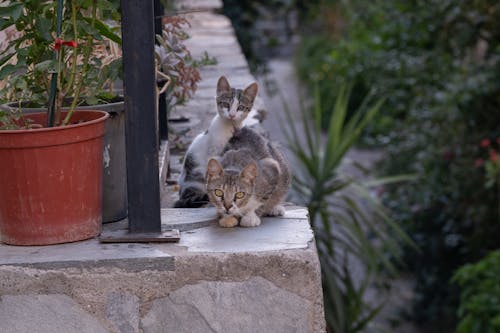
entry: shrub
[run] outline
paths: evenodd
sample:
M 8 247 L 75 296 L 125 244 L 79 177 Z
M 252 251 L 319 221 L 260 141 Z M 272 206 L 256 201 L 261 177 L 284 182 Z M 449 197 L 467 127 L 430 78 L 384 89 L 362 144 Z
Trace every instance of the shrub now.
M 452 273 L 464 263 L 475 261 L 499 246 L 500 221 L 498 186 L 488 186 L 493 170 L 476 166 L 476 160 L 486 157 L 479 143 L 484 139 L 495 140 L 500 134 L 500 25 L 500 8 L 496 2 L 488 0 L 470 1 L 439 1 L 427 0 L 419 1 L 383 0 L 368 4 L 363 1 L 352 1 L 324 9 L 331 10 L 334 24 L 323 24 L 322 28 L 328 28 L 325 34 L 310 38 L 305 36 L 298 57 L 299 74 L 311 88 L 317 80 L 322 84 L 322 96 L 333 96 L 338 86 L 349 80 L 355 80 L 354 90 L 361 95 L 369 88 L 373 88 L 376 94 L 388 96 L 386 102 L 371 126 L 371 133 L 377 134 L 376 144 L 384 144 L 388 154 L 381 170 L 389 174 L 396 172 L 415 173 L 419 181 L 387 187 L 385 202 L 392 210 L 394 218 L 402 224 L 422 250 L 422 254 L 408 253 L 408 262 L 417 279 L 417 295 L 413 317 L 420 322 L 433 321 L 434 331 L 448 331 L 453 329 L 458 301 L 456 286 L 449 283 Z M 361 102 L 360 99 L 351 103 L 351 114 Z M 332 106 L 325 103 L 325 113 Z
M 494 251 L 485 258 L 474 264 L 468 264 L 460 268 L 453 277 L 453 281 L 459 284 L 461 288 L 460 303 L 458 314 L 460 321 L 457 329 L 457 333 L 492 333 L 500 331 L 500 251 Z

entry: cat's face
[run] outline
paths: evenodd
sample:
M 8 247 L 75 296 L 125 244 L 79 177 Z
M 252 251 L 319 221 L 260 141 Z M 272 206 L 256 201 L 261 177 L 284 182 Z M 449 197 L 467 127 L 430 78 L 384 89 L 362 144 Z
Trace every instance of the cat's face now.
M 236 124 L 241 124 L 248 115 L 252 108 L 258 89 L 257 83 L 253 83 L 248 86 L 244 90 L 232 88 L 225 77 L 221 76 L 218 81 L 217 86 L 217 95 L 216 100 L 218 113 L 220 117 L 227 119 Z
M 249 204 L 252 200 L 257 173 L 257 166 L 253 161 L 240 171 L 239 170 L 223 169 L 220 163 L 214 159 L 210 159 L 207 166 L 207 191 L 210 202 L 215 206 L 219 214 L 223 215 L 227 214 L 240 215 L 240 210 Z

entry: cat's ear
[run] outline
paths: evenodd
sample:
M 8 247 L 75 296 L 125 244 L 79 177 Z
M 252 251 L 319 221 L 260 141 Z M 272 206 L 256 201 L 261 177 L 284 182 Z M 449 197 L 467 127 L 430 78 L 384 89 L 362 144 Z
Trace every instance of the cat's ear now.
M 217 95 L 219 96 L 221 92 L 226 92 L 231 90 L 231 87 L 228 81 L 225 76 L 221 76 L 218 81 L 217 84 Z
M 211 158 L 208 162 L 207 168 L 207 172 L 206 177 L 208 182 L 209 181 L 217 178 L 221 178 L 223 174 L 223 169 L 219 162 L 215 159 Z
M 241 179 L 251 185 L 253 185 L 255 182 L 257 175 L 257 164 L 253 161 L 252 161 L 242 170 L 240 175 Z
M 257 95 L 258 91 L 258 87 L 257 83 L 254 82 L 244 89 L 244 94 L 253 104 L 253 102 Z

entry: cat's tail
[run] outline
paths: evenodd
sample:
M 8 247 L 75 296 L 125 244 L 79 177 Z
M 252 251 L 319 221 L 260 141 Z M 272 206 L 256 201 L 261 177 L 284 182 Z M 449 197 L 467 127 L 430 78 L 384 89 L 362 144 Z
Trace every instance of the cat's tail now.
M 188 187 L 181 190 L 180 194 L 180 198 L 174 204 L 174 208 L 198 208 L 203 206 L 209 203 L 209 199 L 207 193 L 206 193 L 198 188 L 192 187 Z

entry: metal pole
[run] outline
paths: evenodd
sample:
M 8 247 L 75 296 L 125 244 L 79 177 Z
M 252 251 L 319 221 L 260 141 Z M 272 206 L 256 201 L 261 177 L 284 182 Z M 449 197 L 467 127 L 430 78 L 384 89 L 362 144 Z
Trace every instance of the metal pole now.
M 161 232 L 160 199 L 157 127 L 155 109 L 155 83 L 154 46 L 155 37 L 154 30 L 154 21 L 153 0 L 121 0 L 122 20 L 122 39 L 124 78 L 125 120 L 128 203 L 129 232 L 134 233 Z

